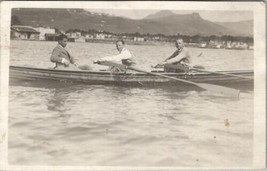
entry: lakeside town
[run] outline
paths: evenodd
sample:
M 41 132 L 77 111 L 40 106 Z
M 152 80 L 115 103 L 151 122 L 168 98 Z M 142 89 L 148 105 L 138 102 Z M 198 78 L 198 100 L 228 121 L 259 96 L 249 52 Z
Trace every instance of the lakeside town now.
M 249 37 L 222 35 L 218 36 L 219 35 L 206 36 L 196 35 L 192 36 L 182 35 L 178 34 L 169 36 L 161 34 L 155 34 L 157 35 L 135 33 L 119 34 L 112 33 L 101 30 L 97 30 L 91 29 L 87 31 L 76 29 L 70 29 L 66 31 L 63 31 L 56 28 L 36 27 L 21 25 L 11 25 L 11 40 L 21 40 L 44 41 L 57 41 L 60 34 L 66 34 L 70 42 L 75 42 L 84 43 L 88 42 L 93 43 L 114 43 L 117 39 L 121 39 L 125 40 L 127 44 L 138 45 L 173 45 L 174 40 L 179 36 L 183 38 L 187 46 L 192 47 L 204 48 L 223 49 L 230 49 L 243 50 L 247 49 L 249 50 L 253 50 L 253 38 Z

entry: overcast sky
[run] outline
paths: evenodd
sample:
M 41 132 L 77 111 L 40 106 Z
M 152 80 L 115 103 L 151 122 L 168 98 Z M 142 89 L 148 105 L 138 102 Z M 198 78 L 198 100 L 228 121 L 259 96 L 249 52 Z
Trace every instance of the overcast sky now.
M 188 10 L 184 11 L 178 10 L 180 11 L 175 11 L 171 11 L 178 14 L 190 14 L 194 12 L 195 12 L 199 13 L 202 18 L 210 21 L 217 22 L 233 22 L 238 21 L 249 20 L 253 19 L 253 12 L 247 11 L 206 11 L 208 10 L 202 11 L 190 11 Z M 141 19 L 147 16 L 147 15 L 155 13 L 159 11 L 160 10 L 127 10 L 121 9 L 123 10 L 105 9 L 87 9 L 88 11 L 95 12 L 100 12 L 105 13 L 112 14 L 116 16 L 120 16 L 133 19 Z

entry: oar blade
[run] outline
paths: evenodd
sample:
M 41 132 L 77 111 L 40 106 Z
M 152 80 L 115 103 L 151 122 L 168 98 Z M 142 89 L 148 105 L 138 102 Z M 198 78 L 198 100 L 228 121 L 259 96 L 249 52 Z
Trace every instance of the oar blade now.
M 238 98 L 240 93 L 240 90 L 235 89 L 221 86 L 212 84 L 200 83 L 198 83 L 198 86 L 202 88 L 216 93 L 225 95 L 234 97 Z

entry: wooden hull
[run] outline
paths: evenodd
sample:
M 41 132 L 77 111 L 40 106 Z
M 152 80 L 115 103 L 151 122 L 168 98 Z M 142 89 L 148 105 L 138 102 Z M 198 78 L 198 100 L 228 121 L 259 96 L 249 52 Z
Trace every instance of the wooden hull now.
M 56 81 L 57 82 L 80 83 L 85 84 L 115 85 L 132 86 L 168 86 L 172 85 L 179 86 L 188 86 L 188 84 L 182 82 L 171 80 L 164 78 L 148 74 L 127 72 L 125 73 L 114 73 L 106 71 L 86 71 L 78 70 L 80 71 L 66 70 L 46 69 L 14 66 L 10 66 L 10 79 L 23 80 L 38 80 L 48 82 Z M 232 77 L 220 74 L 215 74 L 200 72 L 202 73 L 196 73 L 192 75 L 189 75 L 185 73 L 160 73 L 170 76 L 179 78 L 198 83 L 208 83 L 227 86 L 229 87 L 238 86 L 248 86 L 253 89 L 253 79 L 244 79 L 236 77 Z M 247 71 L 219 71 L 222 73 L 227 73 L 253 78 L 253 71 Z

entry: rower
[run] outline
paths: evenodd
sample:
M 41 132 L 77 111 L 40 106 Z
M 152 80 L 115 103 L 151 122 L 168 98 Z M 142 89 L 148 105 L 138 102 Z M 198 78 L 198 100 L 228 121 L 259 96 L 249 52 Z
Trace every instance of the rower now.
M 77 64 L 74 59 L 65 48 L 67 44 L 68 38 L 66 35 L 61 34 L 59 37 L 58 44 L 53 50 L 50 58 L 51 62 L 56 63 L 56 66 L 53 68 L 60 69 L 65 68 L 69 68 L 71 63 L 72 64 L 76 66 L 77 66 Z
M 186 48 L 184 44 L 184 42 L 182 38 L 178 38 L 175 42 L 175 45 L 177 49 L 172 55 L 163 61 L 160 65 L 164 65 L 164 71 L 167 72 L 188 72 L 189 70 L 188 65 L 192 64 L 191 63 L 191 57 L 188 50 Z
M 130 51 L 125 48 L 125 42 L 122 40 L 117 40 L 116 43 L 116 47 L 119 53 L 118 55 L 103 57 L 99 60 L 94 61 L 94 63 L 100 63 L 106 61 L 110 61 L 115 62 L 119 64 L 122 64 L 128 66 L 132 66 L 136 65 L 136 63 L 131 54 Z M 109 70 L 114 71 L 120 71 L 122 70 L 116 67 L 110 67 Z

